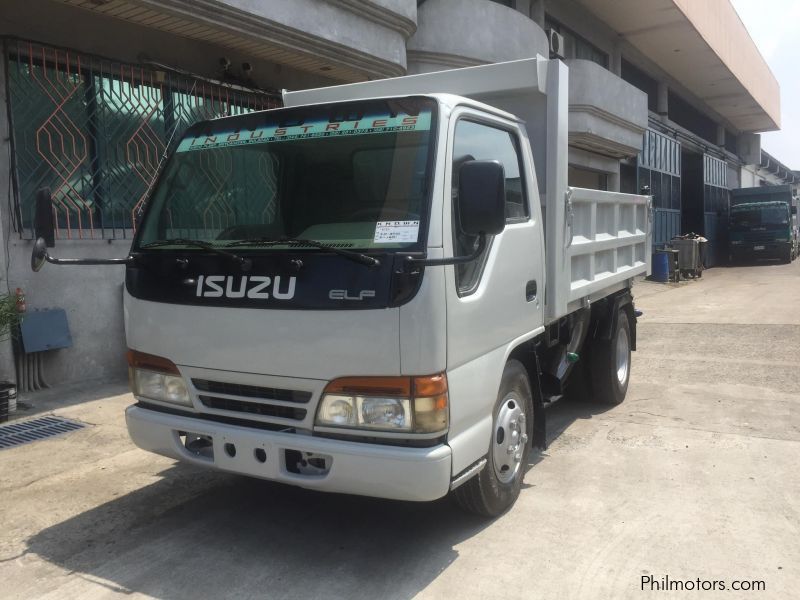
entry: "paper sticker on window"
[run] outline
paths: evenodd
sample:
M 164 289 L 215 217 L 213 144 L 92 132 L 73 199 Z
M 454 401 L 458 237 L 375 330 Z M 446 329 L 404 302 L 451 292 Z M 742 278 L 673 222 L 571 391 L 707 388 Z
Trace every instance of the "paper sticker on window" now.
M 418 241 L 419 221 L 381 221 L 376 223 L 375 233 L 373 242 L 377 244 L 400 243 L 413 243 Z

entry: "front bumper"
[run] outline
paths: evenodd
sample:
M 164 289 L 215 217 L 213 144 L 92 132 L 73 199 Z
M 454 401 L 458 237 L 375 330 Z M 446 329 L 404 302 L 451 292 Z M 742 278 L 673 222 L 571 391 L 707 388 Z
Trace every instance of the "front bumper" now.
M 730 251 L 731 255 L 734 259 L 739 258 L 750 258 L 754 259 L 763 258 L 780 258 L 784 256 L 787 250 L 791 251 L 791 243 L 785 242 L 746 242 L 742 244 L 730 245 Z
M 138 447 L 162 455 L 206 467 L 289 484 L 320 491 L 345 493 L 408 501 L 428 501 L 438 499 L 448 492 L 451 475 L 451 450 L 446 444 L 428 448 L 402 448 L 327 439 L 304 435 L 261 430 L 159 412 L 134 405 L 125 410 L 129 435 Z M 316 473 L 294 473 L 287 468 L 287 455 L 291 462 L 298 452 L 325 457 L 327 469 Z M 180 438 L 186 434 L 211 438 L 212 447 L 202 456 L 187 449 Z M 231 456 L 231 446 L 236 449 Z

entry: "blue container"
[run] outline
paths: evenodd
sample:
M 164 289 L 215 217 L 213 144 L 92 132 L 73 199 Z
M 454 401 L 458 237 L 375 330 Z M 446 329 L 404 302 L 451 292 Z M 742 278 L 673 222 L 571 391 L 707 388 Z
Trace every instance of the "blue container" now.
M 665 252 L 654 252 L 652 259 L 652 271 L 651 278 L 655 281 L 664 283 L 669 281 L 669 254 Z

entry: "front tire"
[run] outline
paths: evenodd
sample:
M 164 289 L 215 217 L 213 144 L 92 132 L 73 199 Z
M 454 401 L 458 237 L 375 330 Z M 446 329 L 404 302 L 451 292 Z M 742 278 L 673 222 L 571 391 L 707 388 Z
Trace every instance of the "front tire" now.
M 475 476 L 453 491 L 453 497 L 463 510 L 486 517 L 496 517 L 510 508 L 518 497 L 527 466 L 533 432 L 533 406 L 531 388 L 526 369 L 519 361 L 511 359 L 505 366 L 493 414 L 492 437 L 489 444 L 486 466 Z
M 592 386 L 595 401 L 602 404 L 615 405 L 621 404 L 625 398 L 630 378 L 631 352 L 631 328 L 628 313 L 623 309 L 618 312 L 616 326 L 609 340 L 596 340 L 591 357 L 591 372 Z

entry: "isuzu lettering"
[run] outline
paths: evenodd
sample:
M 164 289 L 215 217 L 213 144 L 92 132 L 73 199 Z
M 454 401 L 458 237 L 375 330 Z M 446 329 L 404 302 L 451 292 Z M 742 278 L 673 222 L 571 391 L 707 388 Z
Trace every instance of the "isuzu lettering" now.
M 568 68 L 562 61 L 539 58 L 284 94 L 284 108 L 195 123 L 171 153 L 148 199 L 128 257 L 111 260 L 58 259 L 49 255 L 43 239 L 36 242 L 32 264 L 125 263 L 124 313 L 134 405 L 125 413 L 130 436 L 140 448 L 193 464 L 314 489 L 410 501 L 431 501 L 451 493 L 464 509 L 491 517 L 516 502 L 532 448 L 546 445 L 545 404 L 569 394 L 617 405 L 625 398 L 636 341 L 636 318 L 631 291 L 634 277 L 650 272 L 650 197 L 568 187 Z

